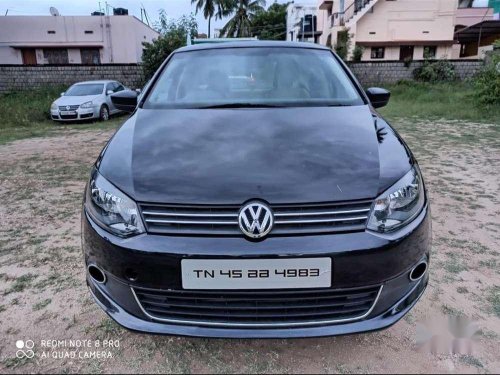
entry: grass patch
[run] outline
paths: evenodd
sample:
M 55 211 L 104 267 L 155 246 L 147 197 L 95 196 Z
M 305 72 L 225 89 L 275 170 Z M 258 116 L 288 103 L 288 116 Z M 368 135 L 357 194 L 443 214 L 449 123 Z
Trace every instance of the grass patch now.
M 16 358 L 8 358 L 2 361 L 1 363 L 7 368 L 13 370 L 19 367 L 21 367 L 25 365 L 33 360 L 33 358 L 31 358 L 31 359 L 27 357 L 20 358 L 14 357 Z
M 493 311 L 496 316 L 500 318 L 500 286 L 494 286 L 489 289 L 487 298 L 491 305 Z
M 494 258 L 493 258 L 486 260 L 482 260 L 479 262 L 479 266 L 491 269 L 499 271 L 497 270 L 499 269 L 498 267 L 497 260 Z
M 467 365 L 481 369 L 482 368 L 484 368 L 484 366 L 481 361 L 477 358 L 473 356 L 469 355 L 463 355 L 459 357 L 460 362 L 461 362 Z
M 30 286 L 31 286 L 32 282 L 37 276 L 32 274 L 26 274 L 22 276 L 21 276 L 15 280 L 13 284 L 4 294 L 6 295 L 12 293 L 16 293 L 24 291 L 24 290 Z
M 394 85 L 385 85 L 391 91 L 392 96 L 388 106 L 381 109 L 381 113 L 389 119 L 394 119 L 404 117 L 417 117 L 421 119 L 442 119 L 459 120 L 500 124 L 500 107 L 480 104 L 474 95 L 472 85 L 468 82 L 460 82 L 433 84 L 414 82 L 402 82 Z M 68 87 L 62 86 L 55 86 L 37 90 L 30 90 L 19 92 L 13 92 L 0 95 L 0 144 L 25 138 L 55 135 L 73 129 L 83 130 L 100 128 L 107 129 L 115 128 L 125 120 L 124 116 L 117 117 L 105 123 L 96 122 L 92 123 L 73 123 L 66 125 L 53 122 L 49 116 L 50 105 Z
M 391 99 L 387 107 L 381 109 L 380 112 L 389 119 L 393 119 L 403 117 L 417 117 L 423 119 L 440 119 L 459 120 L 500 124 L 500 106 L 486 105 L 480 104 L 475 96 L 471 83 L 467 82 L 457 82 L 433 84 L 407 81 L 397 84 L 383 86 L 391 91 Z
M 462 260 L 457 254 L 453 253 L 446 253 L 446 256 L 449 258 L 445 261 L 444 266 L 445 269 L 448 273 L 457 274 L 468 269 Z
M 463 312 L 460 310 L 446 304 L 444 304 L 441 306 L 441 310 L 444 315 L 451 316 L 459 317 L 464 316 Z
M 115 127 L 124 121 L 124 117 L 120 116 L 104 123 L 99 122 L 71 123 L 67 125 L 57 123 L 51 120 L 49 114 L 50 106 L 53 101 L 59 97 L 61 92 L 65 91 L 68 87 L 60 86 L 53 86 L 38 90 L 31 90 L 16 92 L 12 92 L 0 95 L 0 144 L 2 144 L 16 140 L 26 138 L 45 136 L 55 134 L 72 129 L 76 129 L 81 130 L 99 128 L 107 129 Z
M 51 302 L 52 300 L 49 298 L 35 304 L 33 307 L 33 311 L 38 311 L 43 309 L 48 306 Z
M 114 338 L 119 336 L 124 333 L 124 329 L 109 317 L 105 317 L 96 327 L 95 325 L 95 329 L 97 336 L 101 339 Z
M 458 287 L 457 290 L 458 293 L 462 294 L 466 294 L 468 293 L 468 289 L 465 287 Z

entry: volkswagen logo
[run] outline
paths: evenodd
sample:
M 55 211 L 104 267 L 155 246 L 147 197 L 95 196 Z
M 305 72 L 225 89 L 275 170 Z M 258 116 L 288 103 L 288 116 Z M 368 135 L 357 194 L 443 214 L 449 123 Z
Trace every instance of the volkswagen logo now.
M 238 220 L 241 231 L 248 237 L 256 239 L 264 237 L 272 230 L 274 222 L 273 213 L 270 207 L 264 203 L 256 201 L 253 201 L 242 207 L 240 211 Z

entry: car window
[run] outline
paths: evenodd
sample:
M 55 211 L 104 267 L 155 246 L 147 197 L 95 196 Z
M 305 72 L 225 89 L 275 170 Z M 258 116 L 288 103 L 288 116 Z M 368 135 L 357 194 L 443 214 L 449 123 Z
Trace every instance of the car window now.
M 106 87 L 106 93 L 110 90 L 114 92 L 114 89 L 115 87 L 113 82 L 111 82 L 107 84 Z
M 113 84 L 115 85 L 114 92 L 124 91 L 122 90 L 124 90 L 124 86 L 116 82 Z
M 301 48 L 229 48 L 181 52 L 175 54 L 160 76 L 144 104 L 144 108 L 198 108 L 229 105 L 270 105 L 283 106 L 324 105 L 359 105 L 364 103 L 352 82 L 330 51 Z
M 67 96 L 78 96 L 93 95 L 97 95 L 102 94 L 104 86 L 103 84 L 77 84 L 72 86 L 66 91 L 64 95 Z

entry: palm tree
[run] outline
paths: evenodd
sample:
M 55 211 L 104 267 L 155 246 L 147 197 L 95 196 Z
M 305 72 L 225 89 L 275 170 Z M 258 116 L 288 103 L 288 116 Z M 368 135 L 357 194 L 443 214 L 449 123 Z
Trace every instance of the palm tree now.
M 208 38 L 210 38 L 211 26 L 211 21 L 212 17 L 218 18 L 222 18 L 225 13 L 226 5 L 228 4 L 228 0 L 191 0 L 191 4 L 196 3 L 196 14 L 201 10 L 203 10 L 203 15 L 205 19 L 208 19 Z
M 222 15 L 227 16 L 232 15 L 232 17 L 222 29 L 221 34 L 228 37 L 250 37 L 252 34 L 252 20 L 256 12 L 263 11 L 266 4 L 266 0 L 227 0 L 228 4 L 224 7 Z

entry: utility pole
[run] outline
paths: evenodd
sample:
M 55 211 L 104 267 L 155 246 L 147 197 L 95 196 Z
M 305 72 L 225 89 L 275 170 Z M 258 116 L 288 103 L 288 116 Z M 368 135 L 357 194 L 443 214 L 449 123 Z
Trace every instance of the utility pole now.
M 314 14 L 312 14 L 311 20 L 312 24 L 311 27 L 313 39 L 313 43 L 316 43 L 316 39 L 315 20 L 317 23 L 317 16 Z
M 302 34 L 301 41 L 304 42 L 304 38 L 305 24 L 305 8 L 303 9 L 302 26 Z
M 142 21 L 142 17 L 144 13 L 144 17 L 148 26 L 150 26 L 150 24 L 146 10 L 146 9 L 142 2 L 141 5 L 141 19 Z

